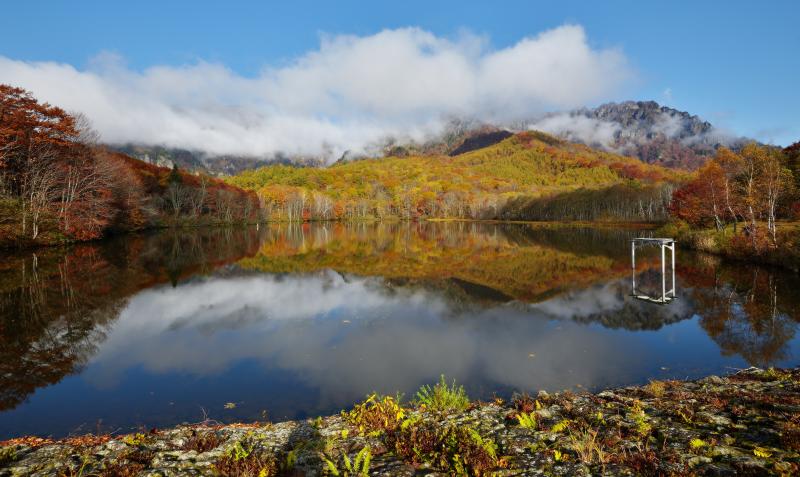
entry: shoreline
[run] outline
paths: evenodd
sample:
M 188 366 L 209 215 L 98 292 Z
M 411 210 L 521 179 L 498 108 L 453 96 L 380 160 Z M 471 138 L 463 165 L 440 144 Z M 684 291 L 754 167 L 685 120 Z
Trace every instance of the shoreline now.
M 0 442 L 0 476 L 49 475 L 159 475 L 166 476 L 189 475 L 335 475 L 331 468 L 346 476 L 347 462 L 372 475 L 452 475 L 463 471 L 473 475 L 797 475 L 800 470 L 800 367 L 786 370 L 749 368 L 724 377 L 711 376 L 693 381 L 654 381 L 647 385 L 576 394 L 568 392 L 517 397 L 511 401 L 473 402 L 460 409 L 438 408 L 434 405 L 400 406 L 390 397 L 374 397 L 338 416 L 278 423 L 224 424 L 209 422 L 125 435 L 80 436 L 57 440 L 26 437 Z
M 150 226 L 132 230 L 114 231 L 100 237 L 83 240 L 68 239 L 51 241 L 35 241 L 13 242 L 0 243 L 0 252 L 28 251 L 33 250 L 50 249 L 85 244 L 89 244 L 113 240 L 123 237 L 133 236 L 170 230 L 175 230 L 209 228 L 231 228 L 251 226 L 263 223 L 264 222 L 206 222 L 202 223 L 184 222 L 179 223 L 162 223 Z
M 719 244 L 711 229 L 693 230 L 673 230 L 669 223 L 655 222 L 594 221 L 537 221 L 486 219 L 448 218 L 429 218 L 415 219 L 389 218 L 383 219 L 349 220 L 320 220 L 290 221 L 280 220 L 257 222 L 237 222 L 233 223 L 211 222 L 200 223 L 194 222 L 182 222 L 162 223 L 136 230 L 116 232 L 103 237 L 87 240 L 64 240 L 48 242 L 0 243 L 0 253 L 13 253 L 95 243 L 141 234 L 154 233 L 167 230 L 174 230 L 210 228 L 228 228 L 295 224 L 299 226 L 326 223 L 340 224 L 415 223 L 460 223 L 526 225 L 533 227 L 577 227 L 618 228 L 632 230 L 644 230 L 667 236 L 671 236 L 685 248 L 693 251 L 705 253 L 733 262 L 774 267 L 800 273 L 800 258 L 793 255 L 799 253 L 788 250 L 775 250 L 756 255 L 749 252 L 735 251 Z
M 439 218 L 405 219 L 399 218 L 381 219 L 343 220 L 339 219 L 294 221 L 280 220 L 270 220 L 258 222 L 195 222 L 189 221 L 165 222 L 133 230 L 111 232 L 104 236 L 87 240 L 63 239 L 46 241 L 16 241 L 0 242 L 0 252 L 23 251 L 70 246 L 74 245 L 95 243 L 122 237 L 168 230 L 173 230 L 207 228 L 224 228 L 245 227 L 257 225 L 281 225 L 294 224 L 299 225 L 329 223 L 339 224 L 344 223 L 359 224 L 400 223 L 404 222 L 415 223 L 427 222 L 436 223 L 456 223 L 454 222 L 493 224 L 523 224 L 541 226 L 563 226 L 606 227 L 655 230 L 664 224 L 658 223 L 601 221 L 597 222 L 583 221 L 528 221 L 485 219 Z
M 779 268 L 797 273 L 800 269 L 800 229 L 796 222 L 779 222 L 780 227 L 779 234 L 783 242 L 781 247 L 771 248 L 767 246 L 756 253 L 747 245 L 735 244 L 733 239 L 739 237 L 727 228 L 723 231 L 718 231 L 711 229 L 685 229 L 667 224 L 657 229 L 657 233 L 673 237 L 678 243 L 687 248 L 695 251 L 717 256 L 729 261 L 744 264 L 752 264 Z

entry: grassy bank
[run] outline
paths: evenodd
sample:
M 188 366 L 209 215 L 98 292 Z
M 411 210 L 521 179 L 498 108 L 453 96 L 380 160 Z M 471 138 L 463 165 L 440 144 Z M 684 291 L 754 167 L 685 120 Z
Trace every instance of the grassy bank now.
M 374 396 L 337 416 L 281 423 L 223 424 L 212 422 L 125 435 L 83 436 L 60 440 L 26 437 L 0 443 L 0 475 L 237 475 L 242 476 L 307 475 L 459 475 L 798 475 L 800 462 L 800 370 L 750 369 L 722 378 L 713 376 L 697 381 L 655 381 L 645 386 L 603 391 L 599 393 L 518 395 L 512 401 L 470 402 L 460 387 L 443 382 L 420 390 L 412 403 L 402 404 L 392 397 Z
M 794 222 L 788 222 L 778 223 L 777 246 L 773 244 L 767 237 L 757 237 L 757 246 L 753 245 L 752 237 L 742 232 L 743 223 L 735 233 L 732 225 L 725 226 L 722 230 L 710 229 L 693 229 L 684 223 L 678 222 L 673 222 L 663 226 L 656 231 L 657 235 L 676 238 L 685 247 L 739 261 L 777 266 L 790 269 L 794 271 L 800 271 L 800 223 Z

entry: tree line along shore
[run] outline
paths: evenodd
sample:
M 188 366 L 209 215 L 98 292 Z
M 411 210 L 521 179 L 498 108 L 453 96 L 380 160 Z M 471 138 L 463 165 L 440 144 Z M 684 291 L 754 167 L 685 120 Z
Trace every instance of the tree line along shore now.
M 697 171 L 690 172 L 646 164 L 638 160 L 567 142 L 536 131 L 520 132 L 491 145 L 452 156 L 439 155 L 391 157 L 346 161 L 326 167 L 267 166 L 224 179 L 151 165 L 102 146 L 84 117 L 38 101 L 23 89 L 0 84 L 0 248 L 47 245 L 95 239 L 114 234 L 168 226 L 224 225 L 270 221 L 460 219 L 465 220 L 565 221 L 663 224 L 663 231 L 691 247 L 736 258 L 799 267 L 800 249 L 796 227 L 782 224 L 800 218 L 800 144 L 783 149 L 752 143 L 737 151 L 722 148 Z

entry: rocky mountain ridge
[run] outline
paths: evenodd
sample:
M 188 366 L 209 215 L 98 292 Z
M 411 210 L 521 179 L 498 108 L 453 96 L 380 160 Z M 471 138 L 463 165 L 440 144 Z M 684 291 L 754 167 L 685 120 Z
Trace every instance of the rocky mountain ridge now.
M 502 124 L 494 124 L 474 119 L 455 118 L 450 120 L 440 133 L 422 142 L 387 137 L 381 144 L 374 144 L 367 148 L 369 152 L 360 154 L 344 153 L 337 161 L 350 161 L 369 157 L 423 155 L 455 155 L 495 144 L 515 132 L 526 130 L 540 130 L 572 142 L 582 143 L 594 148 L 635 157 L 646 163 L 681 169 L 696 169 L 722 145 L 738 149 L 749 140 L 728 134 L 695 115 L 650 101 L 625 101 L 617 103 L 607 103 L 594 108 L 583 108 L 571 111 L 550 113 L 534 118 Z M 276 163 L 304 166 L 321 166 L 329 162 L 321 157 L 301 157 L 278 153 L 270 157 L 214 156 L 202 152 L 148 145 L 127 145 L 111 146 L 118 150 L 149 163 L 169 167 L 176 165 L 180 168 L 217 175 L 235 175 L 242 171 Z
M 660 105 L 654 101 L 625 101 L 618 103 L 607 103 L 594 108 L 583 108 L 569 112 L 548 114 L 541 118 L 530 122 L 526 127 L 544 131 L 574 142 L 580 142 L 593 147 L 638 158 L 644 162 L 673 168 L 696 169 L 722 145 L 737 149 L 748 143 L 748 139 L 734 136 L 715 127 L 709 122 L 687 112 Z

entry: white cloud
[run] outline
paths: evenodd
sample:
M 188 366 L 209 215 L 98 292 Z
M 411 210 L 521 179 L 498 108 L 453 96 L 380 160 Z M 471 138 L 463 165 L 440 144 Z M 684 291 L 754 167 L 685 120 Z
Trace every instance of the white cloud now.
M 708 130 L 693 131 L 693 118 L 681 116 L 680 111 L 655 112 L 640 120 L 622 123 L 618 118 L 610 119 L 592 117 L 592 110 L 580 109 L 569 112 L 550 113 L 526 123 L 526 129 L 542 131 L 562 138 L 572 142 L 578 142 L 617 153 L 636 155 L 636 147 L 651 144 L 653 136 L 660 136 L 667 139 L 676 140 L 686 146 L 704 145 L 710 147 L 716 144 L 735 145 L 742 141 L 732 133 L 720 128 L 713 127 Z
M 560 113 L 547 116 L 530 124 L 529 128 L 549 133 L 563 138 L 572 142 L 581 142 L 589 145 L 613 149 L 617 134 L 621 132 L 623 126 L 616 122 L 599 120 L 578 114 Z
M 624 54 L 616 49 L 592 49 L 581 26 L 566 25 L 523 39 L 508 48 L 492 50 L 485 39 L 467 34 L 453 41 L 416 28 L 385 30 L 370 36 L 324 36 L 320 47 L 280 67 L 265 67 L 256 77 L 244 77 L 220 64 L 202 62 L 181 66 L 155 66 L 139 72 L 127 68 L 122 59 L 110 54 L 99 55 L 83 71 L 64 63 L 21 61 L 0 56 L 0 81 L 29 89 L 40 99 L 88 115 L 107 143 L 133 142 L 199 150 L 213 154 L 267 156 L 276 153 L 322 155 L 333 159 L 347 149 L 360 150 L 388 136 L 422 139 L 443 127 L 445 117 L 462 116 L 503 121 L 539 114 L 547 110 L 569 108 L 608 98 L 633 76 Z

